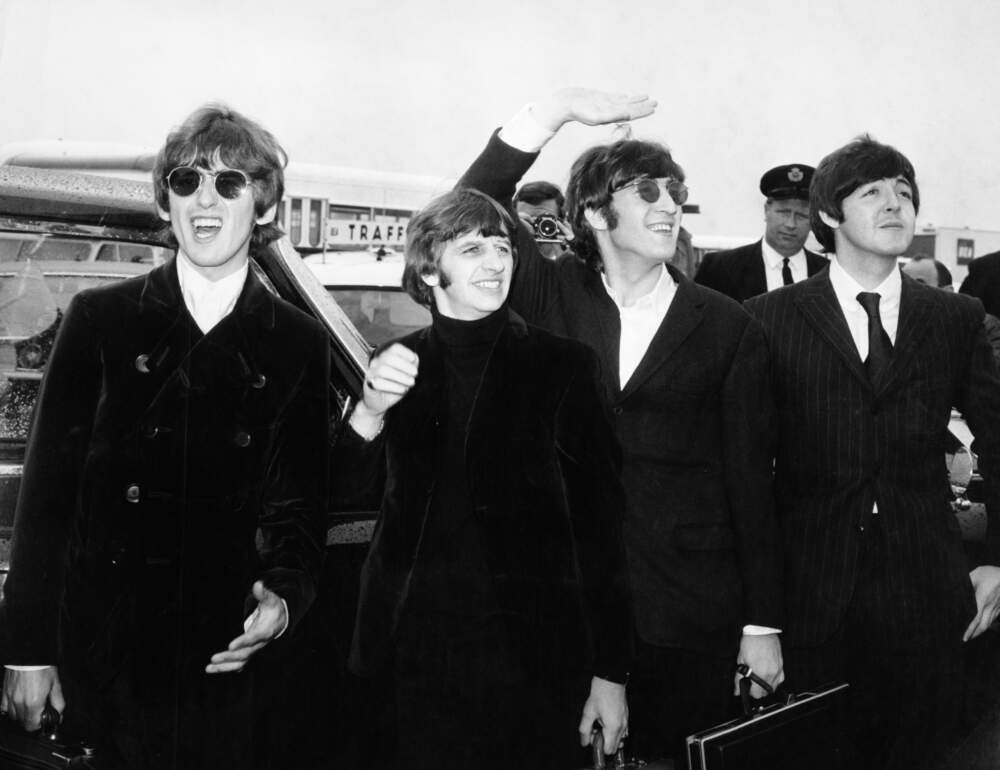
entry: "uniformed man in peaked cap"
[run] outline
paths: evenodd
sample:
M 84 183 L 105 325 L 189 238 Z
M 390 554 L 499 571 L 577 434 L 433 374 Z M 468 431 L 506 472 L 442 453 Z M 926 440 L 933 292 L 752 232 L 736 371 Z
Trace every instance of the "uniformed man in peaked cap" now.
M 740 302 L 779 287 L 800 281 L 826 267 L 827 259 L 803 248 L 810 232 L 809 215 L 809 188 L 814 169 L 806 164 L 795 163 L 771 168 L 761 178 L 759 188 L 766 199 L 764 209 L 766 227 L 764 237 L 757 242 L 733 249 L 706 254 L 695 276 L 697 282 L 726 294 Z

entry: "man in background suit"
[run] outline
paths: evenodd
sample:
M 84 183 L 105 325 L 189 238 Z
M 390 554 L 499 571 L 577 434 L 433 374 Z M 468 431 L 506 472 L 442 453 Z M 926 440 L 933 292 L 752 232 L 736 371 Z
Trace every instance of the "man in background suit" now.
M 968 569 L 943 462 L 952 406 L 960 409 L 974 434 L 982 472 L 988 483 L 986 506 L 997 511 L 1000 452 L 1000 381 L 983 329 L 983 307 L 975 300 L 926 286 L 901 273 L 896 261 L 911 243 L 920 198 L 912 165 L 902 154 L 865 136 L 828 155 L 819 165 L 812 184 L 811 214 L 814 232 L 827 251 L 835 253 L 828 270 L 805 281 L 749 300 L 746 307 L 762 322 L 770 349 L 772 382 L 778 417 L 775 457 L 775 492 L 784 542 L 787 671 L 790 686 L 797 691 L 845 678 L 851 684 L 857 748 L 869 768 L 911 768 L 931 760 L 945 743 L 959 710 L 962 643 L 983 631 L 996 618 L 1000 596 L 997 567 Z
M 759 325 L 732 300 L 692 282 L 668 263 L 675 253 L 686 190 L 683 171 L 661 144 L 629 139 L 589 149 L 574 163 L 566 193 L 575 254 L 552 261 L 541 258 L 527 229 L 519 228 L 519 262 L 511 292 L 511 306 L 530 322 L 589 344 L 600 357 L 604 400 L 611 406 L 624 456 L 622 476 L 626 494 L 625 542 L 636 609 L 638 659 L 629 682 L 630 740 L 645 759 L 677 753 L 686 734 L 724 720 L 738 660 L 747 663 L 773 686 L 782 680 L 780 576 L 767 441 L 771 415 L 766 374 L 766 353 Z M 652 112 L 655 102 L 581 89 L 566 89 L 525 108 L 496 134 L 459 183 L 488 193 L 506 205 L 543 144 L 567 121 L 595 125 L 641 117 Z
M 959 289 L 961 293 L 979 298 L 983 304 L 986 312 L 994 316 L 1000 316 L 1000 252 L 995 252 L 975 259 L 969 264 L 968 273 Z
M 814 169 L 806 164 L 790 164 L 772 168 L 761 177 L 759 188 L 766 199 L 764 209 L 766 227 L 764 237 L 757 242 L 733 249 L 708 253 L 704 257 L 695 275 L 695 281 L 725 294 L 740 302 L 779 287 L 803 280 L 828 266 L 827 258 L 803 248 L 810 231 L 809 212 L 809 187 Z

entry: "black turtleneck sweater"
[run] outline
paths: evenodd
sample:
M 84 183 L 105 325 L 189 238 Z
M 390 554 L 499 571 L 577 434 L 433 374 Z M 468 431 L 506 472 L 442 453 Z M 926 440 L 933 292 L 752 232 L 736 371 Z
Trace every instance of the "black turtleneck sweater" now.
M 490 315 L 476 321 L 463 321 L 443 316 L 434 309 L 431 332 L 442 350 L 445 375 L 445 408 L 438 447 L 437 471 L 425 529 L 417 559 L 409 601 L 411 610 L 424 615 L 439 615 L 459 623 L 493 614 L 495 607 L 482 539 L 482 523 L 474 512 L 466 465 L 466 447 L 472 415 L 491 353 L 508 319 L 508 312 L 505 306 Z

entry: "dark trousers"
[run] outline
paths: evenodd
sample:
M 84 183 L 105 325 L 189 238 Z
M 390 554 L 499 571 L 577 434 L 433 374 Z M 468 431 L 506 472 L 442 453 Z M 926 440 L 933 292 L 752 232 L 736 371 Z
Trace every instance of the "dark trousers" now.
M 735 644 L 732 655 L 723 657 L 702 652 L 654 646 L 638 640 L 635 665 L 628 686 L 629 716 L 629 736 L 626 743 L 628 753 L 648 761 L 685 756 L 685 740 L 688 735 L 711 727 L 729 719 L 736 657 Z
M 585 767 L 588 754 L 579 748 L 577 728 L 588 689 L 574 691 L 582 682 L 564 685 L 526 671 L 520 640 L 511 637 L 509 625 L 496 614 L 469 625 L 438 617 L 411 613 L 402 623 L 397 644 L 392 683 L 396 748 L 384 766 L 404 770 L 470 770 L 524 768 L 551 770 Z
M 166 666 L 161 666 L 159 673 L 123 670 L 109 681 L 98 680 L 79 672 L 61 671 L 67 706 L 63 722 L 65 734 L 84 738 L 96 748 L 99 766 L 108 770 L 191 770 L 254 767 L 251 674 L 194 675 L 191 679 L 166 677 Z
M 850 683 L 850 724 L 859 767 L 908 769 L 931 766 L 955 735 L 962 706 L 962 630 L 944 618 L 936 627 L 904 628 L 887 619 L 889 603 L 903 601 L 890 590 L 892 565 L 885 559 L 884 538 L 877 520 L 865 530 L 865 545 L 858 581 L 843 625 L 832 638 L 815 647 L 793 647 L 783 652 L 788 689 L 799 692 L 833 682 Z

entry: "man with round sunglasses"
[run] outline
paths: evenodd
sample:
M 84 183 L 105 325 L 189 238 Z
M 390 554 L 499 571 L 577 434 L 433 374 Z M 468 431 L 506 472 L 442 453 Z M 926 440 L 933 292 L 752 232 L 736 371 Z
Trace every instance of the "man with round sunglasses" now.
M 599 353 L 603 394 L 613 413 L 624 457 L 622 479 L 626 493 L 625 538 L 635 610 L 636 656 L 628 685 L 630 745 L 647 761 L 682 753 L 684 736 L 725 719 L 739 661 L 747 664 L 772 687 L 782 681 L 780 563 L 766 442 L 772 418 L 764 341 L 760 326 L 733 300 L 693 283 L 672 265 L 686 193 L 684 173 L 666 148 L 653 142 L 628 139 L 589 148 L 573 164 L 567 189 L 567 205 L 576 255 L 551 262 L 540 258 L 526 229 L 519 232 L 520 260 L 510 294 L 510 306 L 532 323 L 587 343 Z M 656 104 L 645 97 L 567 88 L 527 107 L 497 132 L 458 184 L 484 191 L 505 204 L 545 143 L 568 121 L 600 126 L 650 115 Z
M 774 167 L 763 174 L 758 185 L 764 197 L 765 234 L 761 240 L 733 249 L 714 252 L 705 255 L 695 275 L 695 281 L 723 293 L 739 302 L 789 284 L 800 282 L 829 266 L 826 258 L 803 247 L 810 233 L 809 186 L 815 169 L 805 164 L 795 163 Z
M 284 153 L 271 135 L 256 123 L 222 105 L 198 109 L 167 138 L 153 169 L 156 207 L 177 241 L 176 258 L 140 277 L 77 294 L 65 313 L 40 391 L 15 518 L 10 574 L 5 589 L 6 671 L 1 708 L 33 730 L 46 703 L 62 714 L 66 734 L 85 736 L 95 747 L 102 768 L 254 767 L 253 657 L 295 626 L 313 599 L 323 545 L 328 413 L 328 339 L 320 324 L 268 291 L 250 268 L 250 256 L 281 235 L 272 221 L 283 190 Z

